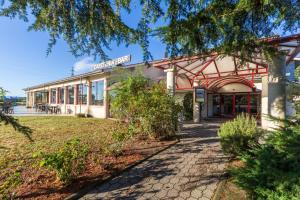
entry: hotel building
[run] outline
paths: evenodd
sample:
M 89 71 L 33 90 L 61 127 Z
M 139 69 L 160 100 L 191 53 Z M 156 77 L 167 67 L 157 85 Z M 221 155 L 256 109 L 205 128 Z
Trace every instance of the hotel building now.
M 299 65 L 299 60 L 295 59 L 300 50 L 300 34 L 284 37 L 267 38 L 266 40 L 276 47 L 282 54 L 275 56 L 268 60 L 260 55 L 254 56 L 250 59 L 242 61 L 238 55 L 225 55 L 214 53 L 207 55 L 201 55 L 168 59 L 157 60 L 146 64 L 142 63 L 124 66 L 127 69 L 132 71 L 141 68 L 144 75 L 155 81 L 165 81 L 170 93 L 182 98 L 189 93 L 193 93 L 193 120 L 198 123 L 201 118 L 216 117 L 231 117 L 235 116 L 239 113 L 245 112 L 254 115 L 261 120 L 262 127 L 268 129 L 276 128 L 279 125 L 268 117 L 271 116 L 277 118 L 283 119 L 294 114 L 292 104 L 287 100 L 286 85 L 288 81 L 293 81 L 294 77 L 294 69 Z M 25 90 L 27 94 L 27 106 L 32 107 L 38 103 L 46 103 L 52 105 L 58 105 L 61 109 L 61 113 L 72 114 L 77 114 L 79 113 L 88 114 L 94 117 L 103 118 L 109 117 L 109 108 L 108 93 L 116 82 L 114 79 L 114 71 L 110 70 L 97 70 L 92 72 L 86 73 L 47 83 L 27 88 Z

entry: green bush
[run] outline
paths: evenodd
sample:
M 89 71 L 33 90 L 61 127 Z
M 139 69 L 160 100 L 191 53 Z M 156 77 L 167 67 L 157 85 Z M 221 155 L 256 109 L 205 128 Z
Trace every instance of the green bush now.
M 112 96 L 112 109 L 113 115 L 120 119 L 128 121 L 130 123 L 134 123 L 138 122 L 140 117 L 140 113 L 144 110 L 145 102 L 144 100 L 148 98 L 147 88 L 148 88 L 150 84 L 150 80 L 141 75 L 131 75 L 125 79 L 120 81 L 120 87 L 114 90 L 114 96 Z
M 14 172 L 8 176 L 0 187 L 0 199 L 7 200 L 16 198 L 13 196 L 15 195 L 11 193 L 11 189 L 12 190 L 20 184 L 22 183 L 21 174 L 19 171 L 16 171 Z
M 270 134 L 266 140 L 265 144 L 255 148 L 250 152 L 241 157 L 245 164 L 245 167 L 234 169 L 231 172 L 237 184 L 248 191 L 250 191 L 254 199 L 269 200 L 296 200 L 300 199 L 300 126 L 299 124 L 295 126 L 287 128 L 287 129 Z
M 111 155 L 116 157 L 122 155 L 123 153 L 123 142 L 114 142 L 114 143 L 107 145 L 104 147 L 104 153 L 107 155 Z
M 112 128 L 110 132 L 111 135 L 114 142 L 122 142 L 130 138 L 135 135 L 135 131 L 134 127 L 130 124 L 121 123 L 117 123 L 117 125 Z
M 184 96 L 183 103 L 183 111 L 184 119 L 187 120 L 192 120 L 193 118 L 193 93 L 188 93 Z
M 300 117 L 300 101 L 298 100 L 299 101 L 294 101 L 294 106 L 296 111 L 296 115 L 297 113 Z
M 153 84 L 147 93 L 149 94 L 147 99 L 145 99 L 145 105 L 143 110 L 141 114 L 141 128 L 143 132 L 156 138 L 166 138 L 174 135 L 177 129 L 178 125 L 178 115 L 181 110 L 181 106 L 175 102 L 175 98 L 171 97 L 168 93 L 164 84 Z
M 233 156 L 239 155 L 249 150 L 252 146 L 257 144 L 261 131 L 259 131 L 255 118 L 243 113 L 243 114 L 239 115 L 233 120 L 222 124 L 218 132 L 218 135 L 220 138 L 223 151 L 228 154 L 235 155 Z
M 84 170 L 87 156 L 88 150 L 87 146 L 82 144 L 79 139 L 73 139 L 67 142 L 66 142 L 64 146 L 58 151 L 53 153 L 48 154 L 46 153 L 40 152 L 34 155 L 34 157 L 40 157 L 41 159 L 39 165 L 55 171 L 58 177 L 64 184 L 68 184 L 75 178 Z
M 75 117 L 82 118 L 88 118 L 93 117 L 89 114 L 81 113 L 79 113 L 75 115 L 77 116 Z
M 150 82 L 150 80 L 140 75 L 132 75 L 121 81 L 121 86 L 116 89 L 114 97 L 112 97 L 112 109 L 115 116 L 124 121 L 127 121 L 131 128 L 131 133 L 138 133 L 147 134 L 156 137 L 167 137 L 174 134 L 177 128 L 178 114 L 181 108 L 175 101 L 174 97 L 169 95 L 165 85 L 161 84 L 154 84 Z

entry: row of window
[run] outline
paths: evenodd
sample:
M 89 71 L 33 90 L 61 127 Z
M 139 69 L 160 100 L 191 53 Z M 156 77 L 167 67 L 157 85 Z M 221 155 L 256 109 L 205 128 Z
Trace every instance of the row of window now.
M 81 104 L 83 105 L 87 104 L 87 97 L 88 85 L 84 84 L 79 84 L 74 86 L 69 86 L 65 89 L 67 89 L 66 93 L 67 95 L 66 100 L 67 100 L 66 104 L 74 104 L 75 94 L 74 89 L 75 91 L 75 87 L 77 87 L 77 104 Z M 92 82 L 91 88 L 92 86 L 91 93 L 91 105 L 103 105 L 104 97 L 104 81 L 103 80 L 99 81 Z M 51 102 L 52 104 L 56 104 L 56 94 L 58 94 L 58 103 L 60 104 L 64 104 L 64 95 L 65 93 L 64 88 L 59 88 L 58 87 L 58 92 L 56 92 L 57 89 L 51 89 Z

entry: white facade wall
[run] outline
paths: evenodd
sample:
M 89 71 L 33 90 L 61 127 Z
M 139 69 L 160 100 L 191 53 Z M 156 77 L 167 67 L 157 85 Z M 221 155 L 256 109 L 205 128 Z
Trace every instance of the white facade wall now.
M 101 118 L 105 118 L 109 117 L 109 111 L 108 92 L 107 90 L 109 81 L 111 76 L 111 72 L 100 72 L 98 73 L 79 77 L 73 80 L 59 81 L 60 83 L 55 84 L 55 83 L 42 86 L 32 89 L 26 90 L 27 97 L 26 104 L 27 107 L 32 107 L 35 105 L 34 98 L 34 93 L 40 91 L 49 91 L 49 100 L 48 104 L 51 106 L 59 106 L 62 114 L 68 114 L 72 115 L 81 114 L 91 115 L 92 117 Z M 91 95 L 92 91 L 91 86 L 93 81 L 99 81 L 104 80 L 104 98 L 103 105 L 92 105 L 92 99 Z M 151 67 L 149 68 L 144 65 L 141 65 L 137 68 L 130 68 L 136 70 L 143 70 L 140 72 L 147 77 L 151 79 L 156 81 L 164 74 L 163 71 L 156 68 Z M 87 103 L 86 105 L 82 105 L 78 104 L 77 100 L 78 92 L 75 86 L 80 84 L 85 84 L 90 86 L 87 93 L 88 94 Z M 59 104 L 58 100 L 56 100 L 57 103 L 51 103 L 51 89 L 57 89 L 59 88 L 64 88 L 64 104 Z M 74 86 L 74 104 L 67 104 L 68 99 L 67 88 L 69 86 Z M 56 93 L 56 99 L 58 97 L 58 93 Z
M 76 80 L 64 82 L 65 83 L 54 84 L 46 87 L 42 87 L 34 89 L 27 91 L 26 92 L 30 94 L 28 99 L 27 100 L 27 105 L 28 107 L 32 107 L 35 105 L 34 100 L 34 92 L 43 91 L 49 91 L 49 102 L 48 102 L 50 106 L 59 106 L 62 114 L 71 114 L 69 115 L 83 114 L 90 115 L 97 118 L 107 118 L 106 103 L 107 96 L 107 92 L 105 92 L 107 84 L 107 73 L 106 75 L 100 74 L 101 75 L 96 75 L 89 77 L 83 78 Z M 91 105 L 91 86 L 92 82 L 96 81 L 100 81 L 98 80 L 104 80 L 104 101 L 103 105 Z M 78 94 L 76 86 L 76 85 L 80 84 L 86 84 L 90 86 L 87 93 L 88 94 L 87 101 L 87 105 L 83 104 L 81 105 L 77 103 L 77 94 Z M 64 88 L 64 104 L 60 104 L 57 99 L 57 103 L 51 103 L 51 89 L 55 89 L 57 90 L 59 88 Z M 68 99 L 67 90 L 66 90 L 68 86 L 73 86 L 74 88 L 74 104 L 69 104 L 67 103 Z M 58 100 L 58 93 L 56 93 L 56 97 Z

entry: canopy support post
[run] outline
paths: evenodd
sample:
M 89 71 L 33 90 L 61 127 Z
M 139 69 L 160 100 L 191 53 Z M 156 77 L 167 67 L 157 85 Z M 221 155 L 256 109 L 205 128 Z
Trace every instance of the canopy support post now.
M 170 68 L 163 71 L 167 73 L 167 81 L 166 79 L 167 88 L 169 92 L 170 95 L 173 96 L 175 95 L 175 88 L 176 90 L 175 82 L 176 66 L 173 66 Z

